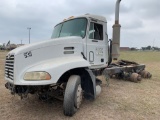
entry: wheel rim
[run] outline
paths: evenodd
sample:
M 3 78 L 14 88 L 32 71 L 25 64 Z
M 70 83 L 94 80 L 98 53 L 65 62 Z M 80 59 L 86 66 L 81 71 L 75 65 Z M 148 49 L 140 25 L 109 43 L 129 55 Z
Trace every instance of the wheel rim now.
M 76 104 L 75 104 L 77 108 L 79 108 L 81 104 L 82 100 L 82 89 L 80 84 L 79 84 L 77 89 L 76 98 Z

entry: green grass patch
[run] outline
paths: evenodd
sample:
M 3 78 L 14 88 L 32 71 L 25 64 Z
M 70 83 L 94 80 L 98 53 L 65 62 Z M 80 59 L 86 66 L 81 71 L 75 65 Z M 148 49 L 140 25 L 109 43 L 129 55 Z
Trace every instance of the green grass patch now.
M 148 63 L 149 62 L 160 62 L 160 52 L 154 51 L 124 51 L 126 52 L 121 52 L 120 55 L 120 59 L 128 60 L 138 62 Z

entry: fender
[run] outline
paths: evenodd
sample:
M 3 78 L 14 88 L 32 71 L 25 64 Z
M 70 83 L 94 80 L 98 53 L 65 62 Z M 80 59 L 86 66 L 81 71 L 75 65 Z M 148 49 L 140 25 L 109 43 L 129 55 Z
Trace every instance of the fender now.
M 47 60 L 42 62 L 37 65 L 31 67 L 24 71 L 20 76 L 21 77 L 17 79 L 14 84 L 17 85 L 45 85 L 57 83 L 58 80 L 63 74 L 64 73 L 69 70 L 76 68 L 88 67 L 90 66 L 89 62 L 85 60 L 82 56 L 68 56 L 66 57 L 55 58 L 53 59 Z M 44 71 L 48 72 L 51 76 L 51 80 L 47 80 L 31 81 L 25 81 L 23 78 L 26 72 L 32 72 L 35 71 Z

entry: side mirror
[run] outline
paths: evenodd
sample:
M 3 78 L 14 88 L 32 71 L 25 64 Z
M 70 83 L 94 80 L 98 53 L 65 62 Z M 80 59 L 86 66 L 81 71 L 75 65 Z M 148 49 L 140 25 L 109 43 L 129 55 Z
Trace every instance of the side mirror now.
M 95 32 L 95 30 L 90 30 L 89 33 L 89 35 Z

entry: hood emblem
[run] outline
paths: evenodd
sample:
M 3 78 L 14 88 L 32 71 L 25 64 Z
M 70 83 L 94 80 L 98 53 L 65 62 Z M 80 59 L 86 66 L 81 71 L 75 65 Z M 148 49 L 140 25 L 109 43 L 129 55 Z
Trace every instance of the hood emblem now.
M 10 59 L 11 55 L 12 54 L 8 54 L 7 58 Z

